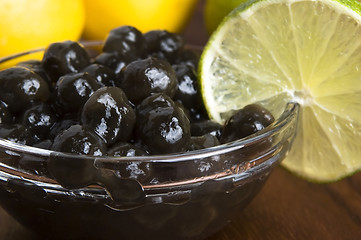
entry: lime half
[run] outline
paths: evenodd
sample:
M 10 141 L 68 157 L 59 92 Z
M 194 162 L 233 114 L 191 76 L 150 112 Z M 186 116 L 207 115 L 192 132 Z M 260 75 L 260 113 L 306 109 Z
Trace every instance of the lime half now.
M 297 175 L 314 182 L 327 182 L 334 181 L 349 175 L 361 169 L 361 14 L 361 3 L 356 0 L 316 0 L 256 0 L 246 2 L 227 16 L 210 38 L 202 55 L 199 70 L 203 98 L 210 117 L 221 123 L 235 110 L 251 103 L 261 104 L 277 115 L 287 102 L 298 102 L 301 106 L 297 135 L 292 149 L 281 165 Z

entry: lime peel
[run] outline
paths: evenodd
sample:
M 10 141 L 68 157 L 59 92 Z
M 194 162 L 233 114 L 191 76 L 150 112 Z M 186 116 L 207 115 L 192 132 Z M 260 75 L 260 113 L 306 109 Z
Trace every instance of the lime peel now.
M 314 182 L 331 182 L 345 177 L 361 169 L 361 148 L 356 145 L 361 142 L 361 106 L 360 102 L 361 90 L 360 72 L 361 66 L 361 41 L 357 41 L 357 36 L 361 36 L 361 3 L 355 0 L 251 0 L 242 4 L 227 16 L 212 35 L 204 49 L 200 60 L 199 75 L 201 83 L 201 89 L 206 107 L 211 118 L 221 123 L 235 110 L 255 102 L 264 105 L 278 116 L 287 102 L 296 102 L 301 105 L 300 120 L 294 145 L 289 154 L 282 164 L 287 169 L 296 175 Z

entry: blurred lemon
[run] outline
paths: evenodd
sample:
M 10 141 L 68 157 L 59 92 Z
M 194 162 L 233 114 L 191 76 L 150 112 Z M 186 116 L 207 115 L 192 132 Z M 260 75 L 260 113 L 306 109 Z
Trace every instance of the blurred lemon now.
M 204 17 L 205 23 L 208 33 L 212 33 L 216 28 L 225 16 L 242 3 L 248 1 L 246 0 L 207 0 L 205 4 L 204 13 Z
M 168 30 L 168 31 L 177 33 L 181 31 L 190 17 L 198 0 L 146 0 L 142 1 L 136 0 L 106 0 L 84 0 L 86 12 L 86 22 L 84 34 L 84 39 L 97 40 L 101 40 L 105 38 L 110 30 L 121 25 L 131 25 L 143 32 L 156 29 Z
M 78 40 L 81 35 L 85 22 L 85 18 L 83 0 L 0 0 L 0 52 L 0 57 L 41 47 L 45 47 L 49 44 L 53 42 L 68 40 Z

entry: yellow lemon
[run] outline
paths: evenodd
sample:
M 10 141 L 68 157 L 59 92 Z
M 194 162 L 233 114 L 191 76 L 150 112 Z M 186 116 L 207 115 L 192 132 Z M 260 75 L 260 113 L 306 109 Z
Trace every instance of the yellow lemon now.
M 147 0 L 143 1 L 135 0 L 125 0 L 121 1 L 115 0 L 110 0 L 106 1 L 102 0 L 84 0 L 86 12 L 86 23 L 84 33 L 84 38 L 92 40 L 103 40 L 111 29 L 123 25 L 131 25 L 143 32 L 156 29 L 168 30 L 168 31 L 177 33 L 181 31 L 190 17 L 196 4 L 197 0 Z
M 46 46 L 53 42 L 68 40 L 78 40 L 81 35 L 85 22 L 84 5 L 82 0 L 0 0 L 0 52 L 0 57 L 7 56 L 12 54 Z M 31 57 L 34 58 L 33 54 Z

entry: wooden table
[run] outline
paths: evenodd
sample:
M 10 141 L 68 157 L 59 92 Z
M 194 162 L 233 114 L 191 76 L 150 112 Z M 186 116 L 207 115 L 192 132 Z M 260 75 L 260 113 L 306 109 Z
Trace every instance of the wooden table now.
M 207 240 L 239 240 L 243 239 L 252 240 L 300 240 L 307 239 L 348 240 L 361 239 L 361 173 L 335 183 L 319 185 L 307 182 L 292 175 L 280 167 L 274 170 L 266 184 L 259 194 L 239 216 L 222 230 L 211 237 Z M 4 211 L 0 207 L 0 240 L 41 240 L 22 227 Z M 208 37 L 203 27 L 202 9 L 205 2 L 201 1 L 188 27 L 183 34 L 187 42 L 192 44 L 201 45 L 205 43 Z
M 208 239 L 211 240 L 234 240 L 243 239 L 254 240 L 258 239 L 267 240 L 275 239 L 280 240 L 326 239 L 331 240 L 361 239 L 361 174 L 354 175 L 353 177 L 345 179 L 336 183 L 320 185 L 307 182 L 296 177 L 279 167 L 272 174 L 269 180 L 259 194 L 243 212 L 231 224 L 227 226 L 220 232 Z

